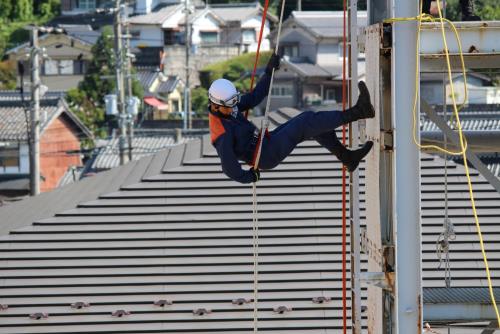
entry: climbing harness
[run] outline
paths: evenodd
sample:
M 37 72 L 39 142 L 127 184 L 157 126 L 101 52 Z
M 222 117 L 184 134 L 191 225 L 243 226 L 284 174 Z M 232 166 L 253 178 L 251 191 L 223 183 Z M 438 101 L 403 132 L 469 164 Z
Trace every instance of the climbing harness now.
M 254 87 L 254 82 L 260 54 L 260 49 L 263 36 L 263 32 L 264 30 L 268 7 L 269 5 L 269 0 L 265 0 L 265 2 L 262 16 L 258 42 L 255 60 L 253 69 L 251 77 L 250 87 L 250 91 L 252 91 Z M 248 117 L 249 110 L 245 110 L 245 118 L 249 118 Z M 279 24 L 281 25 L 281 17 L 280 20 Z M 277 42 L 277 46 L 279 42 L 279 40 L 278 39 Z
M 253 237 L 253 273 L 254 277 L 253 296 L 253 321 L 254 333 L 258 332 L 258 273 L 259 239 L 258 205 L 257 198 L 257 187 L 255 181 L 252 186 L 253 190 Z M 253 164 L 254 169 L 258 170 L 260 160 L 262 145 L 262 140 L 264 135 L 267 131 L 269 125 L 268 114 L 270 106 L 271 96 L 268 96 L 263 120 L 261 122 L 261 127 L 254 155 Z M 281 10 L 276 41 L 275 51 L 276 55 L 278 52 L 282 23 L 285 5 L 286 0 L 282 0 Z M 270 92 L 272 89 L 274 79 L 275 69 L 272 68 L 269 90 Z M 260 40 L 262 36 L 263 26 L 261 26 L 261 31 L 259 39 L 259 46 L 260 44 Z M 264 12 L 267 10 L 268 0 L 266 0 Z M 257 62 L 257 59 L 255 60 L 254 73 Z M 256 59 L 258 58 L 259 50 L 258 48 Z
M 445 21 L 450 26 L 457 40 L 463 75 L 465 92 L 464 97 L 464 104 L 467 99 L 467 90 L 465 66 L 461 42 L 455 25 L 450 21 L 444 18 L 442 14 L 440 1 L 437 1 L 437 6 L 439 17 L 438 19 L 426 14 L 422 14 L 422 3 L 420 7 L 420 15 L 415 17 L 403 18 L 398 18 L 386 20 L 383 22 L 393 22 L 418 21 L 418 25 L 416 41 L 416 50 L 415 85 L 413 115 L 414 120 L 413 129 L 413 139 L 416 145 L 420 148 L 431 148 L 452 155 L 461 155 L 464 162 L 464 166 L 472 209 L 481 251 L 485 268 L 490 297 L 498 323 L 500 323 L 500 314 L 497 305 L 493 289 L 493 285 L 480 224 L 476 207 L 470 173 L 466 155 L 467 145 L 458 113 L 461 108 L 457 106 L 453 81 L 452 78 L 451 65 L 444 25 Z M 419 91 L 419 74 L 420 34 L 423 21 L 434 22 L 439 22 L 444 46 L 444 50 L 450 87 L 450 94 L 452 99 L 454 115 L 459 137 L 460 148 L 460 152 L 453 152 L 435 145 L 421 145 L 418 141 L 416 136 L 417 110 Z

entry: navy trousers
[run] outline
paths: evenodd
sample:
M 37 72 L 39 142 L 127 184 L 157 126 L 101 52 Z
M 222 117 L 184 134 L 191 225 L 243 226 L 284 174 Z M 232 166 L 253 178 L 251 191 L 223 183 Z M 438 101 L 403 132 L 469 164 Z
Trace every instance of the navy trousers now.
M 336 154 L 343 147 L 335 133 L 335 129 L 342 125 L 341 111 L 329 111 L 319 112 L 305 111 L 270 132 L 269 139 L 266 135 L 262 144 L 262 150 L 259 164 L 259 168 L 264 169 L 271 169 L 275 167 L 290 154 L 295 147 L 300 143 L 306 140 L 313 139 L 332 153 Z

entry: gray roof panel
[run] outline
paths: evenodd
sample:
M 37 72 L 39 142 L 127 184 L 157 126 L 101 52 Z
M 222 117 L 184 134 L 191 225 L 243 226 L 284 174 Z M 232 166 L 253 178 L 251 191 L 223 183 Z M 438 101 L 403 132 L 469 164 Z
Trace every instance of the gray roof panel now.
M 35 198 L 28 202 L 11 204 L 27 212 L 15 223 L 16 212 L 3 217 L 4 208 L 0 208 L 0 218 L 10 223 L 9 233 L 0 238 L 0 288 L 1 302 L 11 306 L 2 315 L 1 331 L 12 333 L 75 333 L 85 328 L 85 333 L 113 331 L 121 333 L 185 332 L 189 333 L 252 332 L 252 303 L 237 307 L 230 302 L 236 298 L 252 298 L 252 259 L 251 187 L 227 180 L 220 172 L 220 163 L 205 139 L 169 148 L 152 156 L 109 171 L 107 177 L 98 176 L 69 186 L 56 197 Z M 260 259 L 260 329 L 276 333 L 335 333 L 341 326 L 341 246 L 340 165 L 337 160 L 311 141 L 299 146 L 285 163 L 271 172 L 263 172 L 263 180 L 259 183 Z M 438 268 L 435 246 L 444 218 L 442 160 L 428 155 L 422 155 L 422 245 L 424 296 L 426 302 L 462 302 L 471 288 L 483 289 L 478 296 L 484 296 L 486 284 L 462 166 L 450 162 L 449 211 L 457 236 L 450 246 L 453 294 L 448 295 L 436 290 L 444 286 L 444 272 Z M 500 195 L 475 172 L 472 179 L 495 286 L 500 284 L 500 253 L 498 221 L 500 217 Z M 77 197 L 65 199 L 64 205 L 55 204 L 56 208 L 37 217 L 27 207 L 42 207 L 61 199 L 65 194 Z M 292 307 L 293 311 L 280 316 L 272 312 L 272 307 L 280 305 Z M 49 319 L 34 321 L 27 316 L 34 312 L 48 312 Z M 312 297 L 329 296 L 333 302 L 321 305 L 312 304 Z M 173 305 L 163 308 L 154 307 L 153 302 L 159 299 L 173 300 Z M 77 301 L 90 302 L 90 308 L 75 310 L 68 305 Z M 197 318 L 191 312 L 202 306 L 214 312 Z M 130 315 L 119 318 L 112 317 L 110 313 L 119 309 L 130 311 Z M 280 122 L 293 113 L 285 110 L 275 119 Z M 487 302 L 486 298 L 477 297 L 473 302 Z M 366 266 L 366 256 L 362 255 L 362 264 Z M 360 205 L 364 207 L 364 193 Z

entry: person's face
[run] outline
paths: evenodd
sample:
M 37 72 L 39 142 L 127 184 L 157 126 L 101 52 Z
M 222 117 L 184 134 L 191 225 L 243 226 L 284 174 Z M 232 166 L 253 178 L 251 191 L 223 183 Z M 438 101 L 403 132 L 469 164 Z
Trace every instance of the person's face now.
M 226 115 L 230 115 L 232 111 L 232 108 L 230 107 L 223 106 L 215 104 L 216 103 L 211 102 L 211 110 L 214 111 L 218 111 L 223 114 Z

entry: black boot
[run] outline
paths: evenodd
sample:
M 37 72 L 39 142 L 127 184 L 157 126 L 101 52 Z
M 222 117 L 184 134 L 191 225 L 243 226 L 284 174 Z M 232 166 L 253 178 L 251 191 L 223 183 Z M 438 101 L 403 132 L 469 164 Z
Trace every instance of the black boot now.
M 373 106 L 370 101 L 370 95 L 365 83 L 362 81 L 358 82 L 359 94 L 358 100 L 355 106 L 349 109 L 342 113 L 342 123 L 345 124 L 350 123 L 356 121 L 360 119 L 373 118 L 375 115 L 375 111 Z
M 368 154 L 371 149 L 373 145 L 373 141 L 367 141 L 362 147 L 356 150 L 350 150 L 342 145 L 337 146 L 333 152 L 336 156 L 343 164 L 347 168 L 350 173 L 356 170 L 361 160 Z
M 474 10 L 474 1 L 472 0 L 460 0 L 460 4 L 462 13 L 462 21 L 479 21 L 481 20 L 479 16 L 473 14 Z

